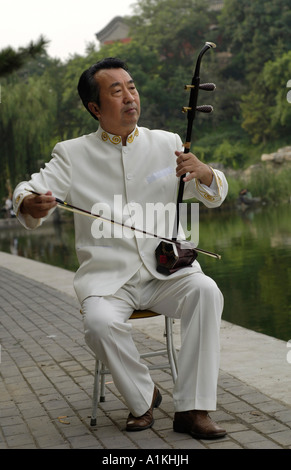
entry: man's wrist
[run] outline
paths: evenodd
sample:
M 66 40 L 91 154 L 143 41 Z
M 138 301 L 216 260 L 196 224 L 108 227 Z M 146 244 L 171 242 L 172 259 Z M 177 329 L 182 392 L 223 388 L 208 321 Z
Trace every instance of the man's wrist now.
M 24 215 L 28 213 L 28 212 L 25 206 L 25 201 L 27 197 L 28 197 L 30 196 L 26 196 L 22 201 L 20 207 L 19 212 Z
M 204 179 L 200 179 L 200 183 L 203 184 L 207 186 L 211 186 L 211 185 L 213 178 L 213 172 L 210 166 L 206 165 L 206 166 L 208 170 L 203 178 Z

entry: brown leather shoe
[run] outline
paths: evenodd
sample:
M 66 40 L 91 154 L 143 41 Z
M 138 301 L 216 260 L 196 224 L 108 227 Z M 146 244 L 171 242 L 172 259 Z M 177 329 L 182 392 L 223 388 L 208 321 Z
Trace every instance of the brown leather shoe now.
M 147 429 L 151 427 L 154 423 L 153 412 L 153 408 L 159 406 L 162 400 L 162 396 L 156 386 L 154 390 L 152 402 L 151 406 L 147 412 L 143 415 L 139 417 L 134 417 L 131 412 L 127 419 L 126 427 L 126 431 L 139 431 Z
M 190 434 L 193 438 L 200 439 L 214 439 L 223 437 L 226 435 L 226 431 L 218 426 L 210 417 L 206 411 L 198 410 L 190 410 L 192 411 L 180 412 L 176 412 L 174 418 L 173 429 L 177 432 Z

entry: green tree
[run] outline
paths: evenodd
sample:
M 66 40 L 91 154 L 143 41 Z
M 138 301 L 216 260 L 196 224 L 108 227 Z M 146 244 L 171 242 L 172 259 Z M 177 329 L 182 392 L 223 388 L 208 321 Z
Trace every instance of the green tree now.
M 140 125 L 152 128 L 160 128 L 177 132 L 184 140 L 187 120 L 181 109 L 188 104 L 189 97 L 183 86 L 191 81 L 198 53 L 207 40 L 217 43 L 217 50 L 208 52 L 201 66 L 201 81 L 217 83 L 216 93 L 199 92 L 199 104 L 211 104 L 215 107 L 212 115 L 197 114 L 193 129 L 193 149 L 207 161 L 218 160 L 228 166 L 241 167 L 252 158 L 249 148 L 256 148 L 262 143 L 275 138 L 282 142 L 287 140 L 291 123 L 291 108 L 286 99 L 286 83 L 291 77 L 290 62 L 290 29 L 291 25 L 290 0 L 226 0 L 221 14 L 209 10 L 209 3 L 202 0 L 136 0 L 134 15 L 126 20 L 130 27 L 131 43 L 118 42 L 98 48 L 90 43 L 84 56 L 74 55 L 65 64 L 46 55 L 44 41 L 29 46 L 18 51 L 0 51 L 0 74 L 5 75 L 1 81 L 2 91 L 2 102 L 0 108 L 0 140 L 1 150 L 0 173 L 0 190 L 3 194 L 6 179 L 11 179 L 13 184 L 39 168 L 39 164 L 49 159 L 52 148 L 57 141 L 71 138 L 96 130 L 98 124 L 83 107 L 77 92 L 77 84 L 82 71 L 105 56 L 118 56 L 126 61 L 139 89 L 142 106 Z M 11 67 L 13 54 L 16 58 L 14 62 L 15 67 Z
M 71 58 L 63 69 L 57 80 L 60 86 L 60 120 L 58 123 L 58 130 L 61 141 L 62 140 L 73 138 L 86 133 L 93 132 L 97 127 L 97 123 L 89 114 L 85 109 L 79 97 L 77 89 L 78 82 L 82 72 L 99 59 L 98 53 L 92 51 L 92 52 L 85 57 L 77 55 Z
M 167 66 L 165 69 L 169 74 L 169 65 L 173 67 L 182 63 L 184 67 L 192 64 L 195 51 L 203 45 L 206 40 L 210 40 L 210 26 L 214 20 L 215 16 L 214 12 L 209 11 L 207 2 L 200 0 L 185 0 L 181 2 L 177 0 L 138 0 L 135 7 L 134 14 L 129 20 L 129 24 L 131 28 L 131 35 L 138 41 L 146 45 L 150 48 L 158 52 L 160 59 L 167 62 Z
M 15 71 L 20 69 L 29 60 L 36 57 L 44 52 L 48 42 L 42 35 L 36 43 L 32 42 L 26 47 L 19 48 L 17 51 L 10 46 L 5 48 L 0 51 L 0 77 L 5 77 L 9 75 Z
M 287 91 L 286 86 L 291 77 L 291 50 L 278 57 L 275 61 L 270 61 L 266 63 L 263 72 L 263 77 L 267 87 L 274 97 L 272 105 L 270 110 L 272 130 L 275 136 L 284 136 L 289 137 L 291 128 L 291 107 L 287 100 Z
M 242 128 L 246 130 L 251 137 L 254 144 L 266 143 L 271 138 L 271 118 L 270 109 L 272 101 L 272 97 L 268 92 L 266 85 L 261 73 L 246 95 L 242 95 L 241 108 L 243 121 L 242 122 Z
M 256 83 L 248 94 L 243 97 L 242 109 L 243 121 L 243 126 L 252 137 L 254 143 L 259 143 L 263 140 L 282 138 L 284 142 L 288 143 L 291 126 L 291 108 L 286 98 L 286 85 L 291 76 L 291 51 L 281 55 L 274 61 L 268 61 L 265 65 Z
M 55 124 L 56 106 L 56 94 L 47 81 L 45 76 L 40 77 L 30 77 L 25 81 L 19 81 L 16 83 L 5 83 L 2 87 L 2 101 L 0 109 L 1 160 L 0 167 L 1 177 L 1 185 L 2 195 L 5 188 L 5 181 L 9 179 L 13 185 L 22 178 L 37 170 L 42 163 L 47 160 L 49 148 L 52 141 L 52 137 Z
M 232 59 L 227 70 L 228 73 L 232 73 L 235 77 L 241 79 L 247 77 L 249 82 L 256 79 L 257 75 L 261 72 L 266 61 L 273 60 L 283 52 L 290 50 L 291 44 L 290 27 L 291 29 L 291 19 L 290 0 L 252 0 L 225 0 L 223 9 L 219 19 L 219 28 L 223 38 L 222 46 L 232 52 Z
M 138 0 L 135 7 L 134 14 L 128 21 L 130 26 L 130 34 L 137 44 L 147 47 L 155 56 L 155 62 L 150 72 L 152 80 L 147 80 L 147 86 L 141 88 L 141 94 L 144 102 L 143 115 L 144 122 L 149 125 L 178 132 L 183 139 L 186 132 L 186 118 L 181 111 L 183 106 L 187 106 L 189 98 L 183 86 L 191 82 L 197 55 L 206 41 L 212 41 L 216 34 L 210 27 L 215 21 L 216 13 L 208 9 L 208 3 L 201 0 L 186 0 L 182 2 L 175 0 Z M 206 81 L 212 81 L 212 72 L 218 68 L 209 65 L 212 61 L 212 54 L 208 52 L 208 57 L 201 68 L 201 77 L 206 76 Z M 205 118 L 210 124 L 211 120 L 209 114 L 207 117 L 201 114 L 195 121 L 195 128 L 202 128 Z M 206 61 L 210 68 L 203 67 Z M 154 120 L 150 117 L 154 115 Z
M 276 90 L 268 85 L 264 71 L 264 67 L 267 61 L 273 62 L 280 58 L 284 53 L 290 50 L 291 42 L 290 32 L 291 22 L 290 0 L 279 0 L 275 2 L 268 0 L 225 0 L 225 4 L 219 19 L 219 28 L 223 36 L 222 46 L 232 54 L 227 66 L 222 71 L 224 77 L 231 77 L 244 84 L 244 89 L 239 97 L 241 108 L 242 128 L 246 130 L 255 144 L 265 143 L 276 135 L 275 130 L 279 121 L 274 126 L 274 107 L 276 99 Z M 277 136 L 281 132 L 277 129 Z

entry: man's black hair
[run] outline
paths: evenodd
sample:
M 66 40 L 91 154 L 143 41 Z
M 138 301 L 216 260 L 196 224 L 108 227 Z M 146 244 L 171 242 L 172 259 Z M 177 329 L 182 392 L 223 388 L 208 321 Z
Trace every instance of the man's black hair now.
M 120 59 L 116 58 L 109 57 L 102 60 L 91 66 L 86 70 L 82 74 L 79 80 L 78 87 L 78 92 L 83 104 L 89 113 L 97 120 L 99 119 L 89 110 L 88 105 L 89 102 L 95 102 L 100 108 L 100 88 L 98 82 L 94 77 L 97 72 L 103 69 L 121 68 L 127 71 L 129 70 L 125 62 Z

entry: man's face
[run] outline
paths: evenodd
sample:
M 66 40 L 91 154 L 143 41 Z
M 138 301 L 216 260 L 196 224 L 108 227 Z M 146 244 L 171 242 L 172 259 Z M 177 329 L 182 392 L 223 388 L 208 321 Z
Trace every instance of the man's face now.
M 127 136 L 133 131 L 138 121 L 140 113 L 140 101 L 138 92 L 130 75 L 123 68 L 117 69 L 103 69 L 96 73 L 95 78 L 98 82 L 100 87 L 100 107 L 95 106 L 96 114 L 99 120 L 101 127 L 106 131 L 110 133 L 122 136 Z

